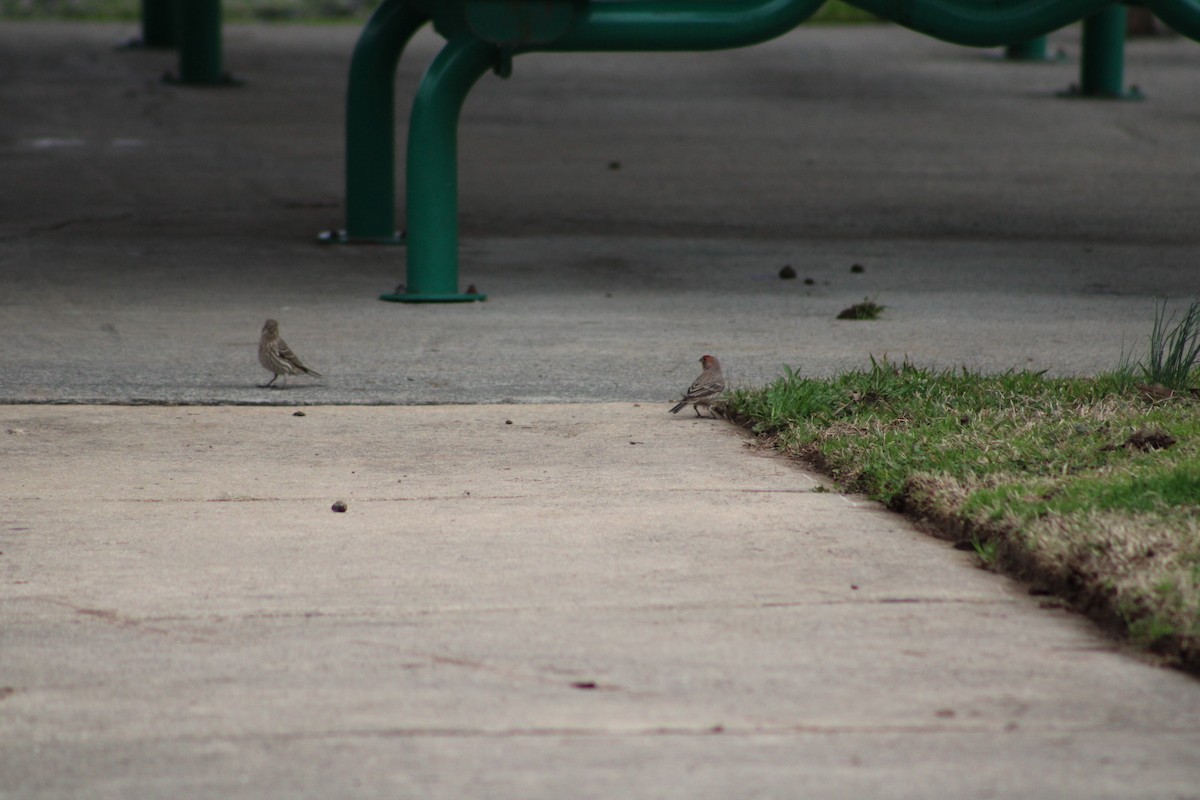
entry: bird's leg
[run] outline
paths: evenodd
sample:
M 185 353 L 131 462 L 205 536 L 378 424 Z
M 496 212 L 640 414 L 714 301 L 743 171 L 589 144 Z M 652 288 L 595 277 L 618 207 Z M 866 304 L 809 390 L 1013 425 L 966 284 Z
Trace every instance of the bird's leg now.
M 261 386 L 261 388 L 267 388 L 271 387 L 278 377 L 278 373 L 274 373 L 272 379 L 267 383 Z
M 699 410 L 699 404 L 693 404 L 693 408 L 698 418 L 702 416 Z

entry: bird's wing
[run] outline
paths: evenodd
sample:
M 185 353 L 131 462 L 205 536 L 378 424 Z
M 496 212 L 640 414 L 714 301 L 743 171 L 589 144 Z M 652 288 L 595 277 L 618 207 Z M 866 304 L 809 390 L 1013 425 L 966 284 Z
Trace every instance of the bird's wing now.
M 306 369 L 299 358 L 291 349 L 283 339 L 277 339 L 277 351 L 280 358 L 292 364 L 296 367 L 302 369 Z
M 686 397 L 689 398 L 700 396 L 705 396 L 717 393 L 723 390 L 724 386 L 724 382 L 719 374 L 712 374 L 706 372 L 697 378 L 689 388 Z

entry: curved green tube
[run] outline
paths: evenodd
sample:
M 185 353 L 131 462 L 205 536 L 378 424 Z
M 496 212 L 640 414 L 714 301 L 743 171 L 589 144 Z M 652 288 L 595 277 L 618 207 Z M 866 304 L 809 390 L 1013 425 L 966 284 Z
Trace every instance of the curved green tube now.
M 440 31 L 450 39 L 426 75 L 413 106 L 407 155 L 409 244 L 407 292 L 384 298 L 422 303 L 480 299 L 479 295 L 458 293 L 457 228 L 457 126 L 460 109 L 472 85 L 489 67 L 503 68 L 513 54 L 538 51 L 693 51 L 734 48 L 763 42 L 792 30 L 811 16 L 825 0 L 631 0 L 627 2 L 580 2 L 567 30 L 550 41 L 504 47 L 502 35 L 482 24 L 477 39 L 455 15 L 465 0 L 409 0 L 426 14 L 440 11 Z M 1113 0 L 846 0 L 853 5 L 930 36 L 963 45 L 989 47 L 1027 41 L 1092 16 L 1113 5 Z M 1191 38 L 1200 39 L 1200 0 L 1145 0 L 1162 20 Z
M 347 239 L 354 241 L 390 241 L 396 238 L 396 218 L 395 209 L 394 80 L 398 62 L 406 43 L 428 19 L 427 15 L 413 8 L 410 0 L 385 0 L 372 16 L 360 35 L 352 56 L 346 103 L 346 193 Z
M 1174 30 L 1194 40 L 1200 41 L 1200 3 L 1195 0 L 1145 0 L 1145 4 L 1157 17 Z
M 496 47 L 464 34 L 449 40 L 429 68 L 414 99 L 410 121 L 407 154 L 407 210 L 408 232 L 407 295 L 413 300 L 436 302 L 475 299 L 458 293 L 457 150 L 457 131 L 460 112 L 469 90 L 496 62 Z
M 578 20 L 564 36 L 550 43 L 519 51 L 697 51 L 736 48 L 760 43 L 787 33 L 812 16 L 827 0 L 648 0 L 644 2 L 589 2 Z
M 1113 4 L 1113 0 L 995 0 L 986 3 L 975 0 L 846 0 L 849 4 L 935 38 L 963 45 L 985 47 L 1001 46 L 1036 38 L 1076 22 Z M 1193 2 L 1197 0 L 1158 0 L 1165 3 Z

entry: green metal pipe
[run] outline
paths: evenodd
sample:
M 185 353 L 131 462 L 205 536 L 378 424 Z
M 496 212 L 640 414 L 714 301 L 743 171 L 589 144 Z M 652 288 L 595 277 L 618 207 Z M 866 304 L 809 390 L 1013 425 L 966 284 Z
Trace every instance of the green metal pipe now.
M 397 65 L 404 48 L 413 35 L 429 19 L 426 14 L 413 8 L 409 0 L 386 0 L 373 14 L 358 38 L 351 61 L 346 104 L 346 239 L 352 241 L 396 242 L 395 180 L 395 139 L 394 84 Z
M 1111 4 L 1113 0 L 995 0 L 985 3 L 974 0 L 846 0 L 849 4 L 930 36 L 961 45 L 984 47 L 1002 46 L 1035 38 L 1059 29 L 1101 10 Z
M 148 48 L 166 48 L 175 47 L 177 40 L 177 12 L 178 0 L 141 0 L 141 46 Z
M 194 85 L 220 85 L 230 83 L 222 68 L 222 56 L 221 7 L 220 0 L 180 0 L 179 76 L 178 83 Z
M 482 299 L 479 295 L 461 294 L 458 289 L 457 132 L 460 112 L 469 90 L 496 62 L 497 48 L 466 34 L 461 34 L 448 42 L 432 63 L 421 83 L 414 101 L 410 121 L 407 155 L 407 215 L 408 229 L 407 288 L 403 295 L 385 298 L 417 302 L 449 302 Z
M 537 51 L 696 51 L 737 48 L 763 42 L 788 32 L 809 18 L 824 4 L 825 0 L 649 0 L 645 2 L 589 2 L 580 19 L 566 35 L 548 44 L 528 48 Z
M 1005 59 L 1019 61 L 1047 61 L 1047 40 L 1045 36 L 1041 36 L 1026 41 L 1010 44 L 1005 48 Z
M 1144 0 L 1144 4 L 1163 22 L 1174 30 L 1196 41 L 1200 41 L 1200 0 Z
M 722 49 L 756 44 L 787 32 L 811 16 L 825 0 L 635 0 L 631 2 L 578 2 L 577 18 L 564 20 L 565 30 L 544 42 L 518 38 L 508 44 L 513 25 L 496 24 L 495 16 L 476 17 L 473 22 L 482 26 L 479 35 L 502 45 L 488 43 L 470 33 L 462 15 L 469 10 L 462 0 L 411 0 L 423 21 L 429 15 L 448 41 L 425 75 L 413 105 L 407 150 L 408 282 L 404 291 L 381 299 L 405 302 L 447 302 L 483 299 L 482 295 L 458 292 L 457 128 L 462 106 L 472 86 L 491 66 L 500 69 L 517 53 L 540 51 L 653 51 Z M 933 37 L 969 46 L 992 47 L 1029 41 L 1105 10 L 1111 0 L 849 0 L 853 5 Z M 392 70 L 403 44 L 420 23 L 400 23 L 389 18 L 379 28 L 401 32 L 401 42 L 364 44 L 369 64 L 353 77 L 351 90 L 363 93 L 356 105 L 378 97 L 387 84 L 390 97 L 373 126 L 383 129 L 391 142 L 390 78 L 381 80 L 380 73 Z M 1159 17 L 1191 37 L 1200 39 L 1200 0 L 1147 0 Z M 401 0 L 387 0 L 388 15 L 409 7 Z M 385 148 L 380 138 L 362 152 L 380 154 Z M 360 183 L 348 176 L 348 190 Z M 1101 82 L 1112 82 L 1111 72 Z
M 407 219 L 408 241 L 407 283 L 404 293 L 385 295 L 381 299 L 406 302 L 449 302 L 482 299 L 479 295 L 458 292 L 457 141 L 458 118 L 467 93 L 482 74 L 499 63 L 499 49 L 464 32 L 452 37 L 428 70 L 415 98 L 410 123 L 407 156 Z M 559 51 L 703 50 L 747 46 L 778 36 L 799 25 L 821 6 L 825 0 L 706 0 L 683 2 L 588 3 L 587 11 L 566 35 L 548 44 L 521 48 L 517 51 Z
M 1080 95 L 1087 97 L 1120 98 L 1125 96 L 1123 82 L 1125 37 L 1127 18 L 1125 5 L 1112 5 L 1084 19 L 1081 52 L 1081 72 Z

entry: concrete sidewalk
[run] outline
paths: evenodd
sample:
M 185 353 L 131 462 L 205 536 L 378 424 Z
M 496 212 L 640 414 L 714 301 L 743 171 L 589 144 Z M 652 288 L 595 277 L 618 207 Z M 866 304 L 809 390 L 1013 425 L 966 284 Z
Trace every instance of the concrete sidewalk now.
M 753 449 L 726 423 L 670 417 L 661 406 L 617 404 L 393 408 L 238 408 L 0 407 L 5 467 L 0 486 L 3 511 L 0 796 L 16 798 L 396 798 L 728 798 L 732 797 L 1027 798 L 1195 798 L 1200 774 L 1200 693 L 1194 679 L 1122 655 L 1084 619 L 1051 607 L 871 503 L 827 491 L 785 459 Z
M 752 446 L 729 424 L 665 414 L 706 351 L 720 355 L 734 383 L 761 384 L 787 365 L 826 375 L 886 354 L 930 365 L 1077 373 L 1109 368 L 1149 331 L 1156 295 L 1196 296 L 1200 154 L 1194 147 L 1200 46 L 1173 40 L 1130 43 L 1128 74 L 1151 99 L 1139 104 L 1056 101 L 1077 65 L 1014 65 L 888 27 L 806 29 L 762 47 L 732 53 L 521 57 L 511 82 L 485 77 L 467 103 L 461 128 L 463 280 L 492 295 L 486 305 L 406 308 L 374 299 L 403 281 L 404 249 L 318 247 L 315 232 L 342 224 L 342 101 L 354 29 L 230 26 L 226 63 L 248 83 L 239 90 L 186 91 L 156 81 L 174 55 L 113 51 L 132 27 L 0 24 L 0 438 L 0 798 L 623 797 L 1200 798 L 1200 691 L 1195 680 L 1126 655 L 1092 627 L 862 499 L 813 490 L 815 477 Z M 253 348 L 265 317 L 324 378 L 266 391 Z M 401 109 L 439 42 L 423 32 L 400 67 Z M 868 295 L 889 308 L 875 324 L 835 321 L 836 312 Z M 1053 42 L 1078 53 L 1070 30 Z

